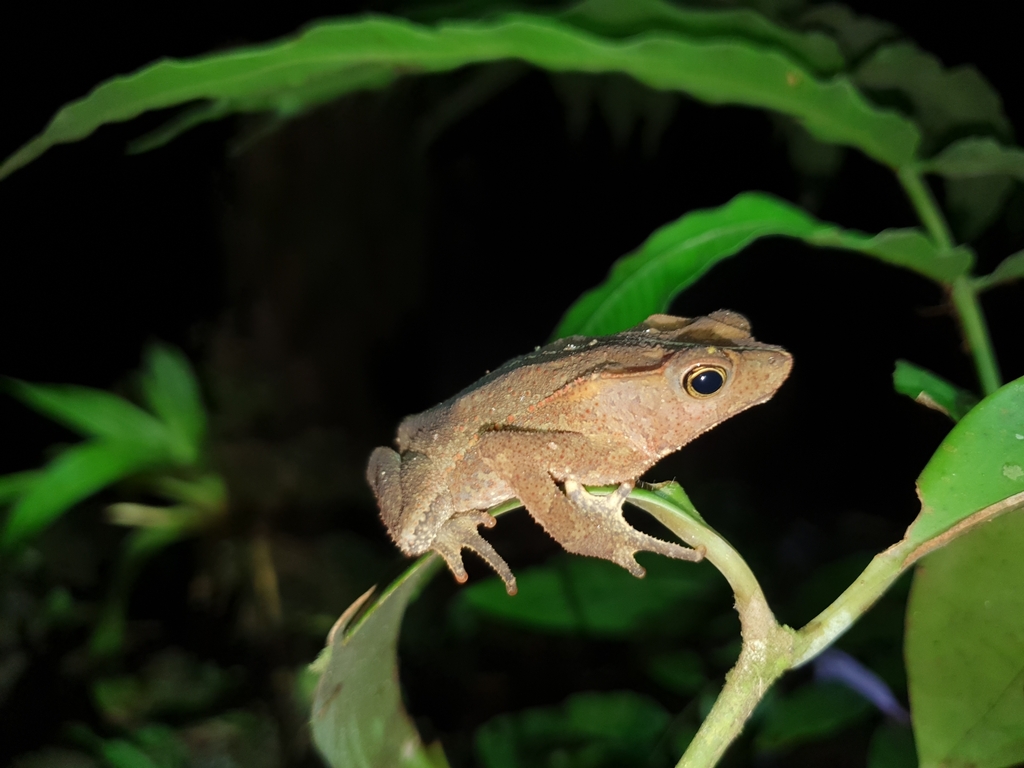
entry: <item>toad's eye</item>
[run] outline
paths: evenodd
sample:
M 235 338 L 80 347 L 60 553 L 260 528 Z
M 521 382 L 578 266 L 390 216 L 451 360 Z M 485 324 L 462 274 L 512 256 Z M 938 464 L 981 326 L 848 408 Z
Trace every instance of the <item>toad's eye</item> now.
M 702 365 L 695 368 L 685 374 L 683 381 L 686 392 L 693 397 L 698 398 L 710 397 L 720 391 L 726 382 L 726 370 L 717 366 Z

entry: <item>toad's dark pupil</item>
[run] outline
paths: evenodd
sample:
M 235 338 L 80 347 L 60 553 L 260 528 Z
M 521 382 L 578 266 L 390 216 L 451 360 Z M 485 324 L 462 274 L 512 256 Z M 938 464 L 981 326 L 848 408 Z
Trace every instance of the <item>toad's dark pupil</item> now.
M 724 377 L 720 371 L 713 369 L 705 369 L 697 372 L 691 376 L 689 383 L 693 391 L 700 395 L 711 395 L 718 391 L 724 385 Z

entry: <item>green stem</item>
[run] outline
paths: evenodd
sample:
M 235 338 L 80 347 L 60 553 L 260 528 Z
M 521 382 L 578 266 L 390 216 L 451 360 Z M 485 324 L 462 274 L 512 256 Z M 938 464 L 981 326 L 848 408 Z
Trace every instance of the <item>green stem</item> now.
M 888 589 L 902 574 L 908 566 L 907 556 L 914 546 L 903 540 L 876 556 L 856 580 L 828 607 L 796 633 L 792 663 L 792 668 L 796 668 L 808 662 L 830 646 L 856 622 Z
M 959 318 L 967 344 L 973 358 L 979 381 L 985 395 L 992 394 L 1001 384 L 1000 372 L 985 319 L 980 305 L 978 288 L 969 276 L 963 275 L 954 280 L 950 288 L 952 302 Z M 955 246 L 949 227 L 934 197 L 917 168 L 913 166 L 907 166 L 897 171 L 900 181 L 927 231 L 940 250 L 950 250 Z
M 657 493 L 634 489 L 629 501 L 647 511 L 687 543 L 704 552 L 705 556 L 726 578 L 733 590 L 742 633 L 742 649 L 736 665 L 727 675 L 725 685 L 676 768 L 709 768 L 717 763 L 729 746 L 739 735 L 754 709 L 774 682 L 792 665 L 795 633 L 789 628 L 778 624 L 752 571 L 736 550 L 702 520 L 683 490 L 673 482 L 657 487 Z
M 722 690 L 676 768 L 708 768 L 715 766 L 740 733 L 757 705 L 774 682 L 788 669 L 793 640 L 791 630 L 777 624 L 762 596 L 761 600 L 738 609 L 743 627 L 743 643 L 739 659 L 727 676 Z
M 953 246 L 953 239 L 949 228 L 933 195 L 918 170 L 911 165 L 898 170 L 898 176 L 919 217 L 935 243 L 942 250 L 951 250 Z
M 972 352 L 978 377 L 984 394 L 989 396 L 1001 386 L 1001 376 L 985 318 L 981 306 L 977 288 L 968 276 L 960 276 L 954 280 L 951 290 L 951 298 L 960 319 L 967 344 Z

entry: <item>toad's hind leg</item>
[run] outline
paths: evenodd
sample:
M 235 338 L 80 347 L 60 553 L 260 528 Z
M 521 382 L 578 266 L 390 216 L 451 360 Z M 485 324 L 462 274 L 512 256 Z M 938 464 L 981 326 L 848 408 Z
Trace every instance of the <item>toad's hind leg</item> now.
M 702 553 L 674 543 L 661 540 L 637 530 L 628 524 L 622 513 L 622 504 L 632 489 L 633 483 L 623 483 L 610 495 L 591 494 L 575 479 L 572 469 L 597 451 L 610 466 L 635 464 L 635 457 L 615 455 L 630 450 L 612 445 L 601 445 L 584 436 L 574 434 L 540 435 L 493 433 L 480 442 L 481 455 L 506 481 L 534 519 L 566 550 L 573 553 L 606 559 L 619 565 L 640 578 L 646 572 L 634 559 L 635 552 L 648 551 L 683 560 L 697 561 L 703 558 Z M 548 467 L 566 467 L 564 491 L 557 485 Z M 551 460 L 552 454 L 557 454 L 556 460 Z

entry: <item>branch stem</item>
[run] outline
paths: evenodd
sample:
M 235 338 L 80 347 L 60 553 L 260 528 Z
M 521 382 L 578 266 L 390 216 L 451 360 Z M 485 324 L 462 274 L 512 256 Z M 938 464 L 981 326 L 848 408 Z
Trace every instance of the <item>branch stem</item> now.
M 970 275 L 961 275 L 947 285 L 953 305 L 962 327 L 965 341 L 974 362 L 981 389 L 985 395 L 993 393 L 1001 384 L 1001 378 L 991 339 L 979 299 L 979 286 Z M 917 167 L 911 165 L 898 169 L 898 177 L 914 208 L 936 246 L 942 251 L 953 250 L 954 242 L 949 227 L 931 191 Z
M 972 353 L 979 381 L 984 395 L 993 394 L 1001 385 L 1001 376 L 988 328 L 981 306 L 978 289 L 968 276 L 960 276 L 954 280 L 951 290 L 951 298 L 962 326 L 966 342 Z

